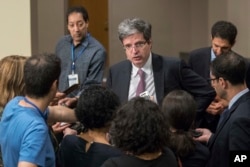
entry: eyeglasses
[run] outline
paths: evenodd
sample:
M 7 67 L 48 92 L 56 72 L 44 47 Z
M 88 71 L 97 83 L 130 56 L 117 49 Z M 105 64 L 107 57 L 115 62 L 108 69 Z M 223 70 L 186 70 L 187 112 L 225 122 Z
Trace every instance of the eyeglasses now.
M 214 80 L 218 80 L 220 78 L 211 78 L 206 80 L 209 82 L 214 81 Z
M 140 41 L 134 44 L 135 45 L 128 44 L 123 46 L 124 48 L 125 49 L 129 51 L 133 50 L 132 49 L 132 48 L 139 49 L 143 47 L 143 45 L 144 47 L 147 42 L 148 41 L 146 41 Z

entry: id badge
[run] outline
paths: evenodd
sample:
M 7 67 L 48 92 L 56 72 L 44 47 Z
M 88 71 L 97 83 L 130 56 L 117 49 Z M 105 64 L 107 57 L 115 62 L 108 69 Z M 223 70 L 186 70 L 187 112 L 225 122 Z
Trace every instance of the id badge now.
M 78 74 L 70 74 L 68 75 L 69 87 L 75 84 L 79 84 Z

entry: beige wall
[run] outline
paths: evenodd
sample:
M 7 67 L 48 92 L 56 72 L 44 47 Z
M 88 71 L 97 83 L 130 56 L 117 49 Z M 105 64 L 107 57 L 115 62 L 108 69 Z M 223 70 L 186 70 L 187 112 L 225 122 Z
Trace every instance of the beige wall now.
M 128 17 L 140 17 L 150 22 L 153 27 L 152 33 L 153 43 L 153 51 L 163 55 L 179 56 L 179 52 L 187 52 L 194 49 L 210 45 L 210 29 L 213 23 L 220 19 L 231 21 L 237 25 L 239 33 L 234 50 L 249 58 L 250 56 L 250 49 L 249 45 L 250 39 L 250 16 L 245 12 L 250 10 L 250 0 L 210 0 L 208 1 L 194 0 L 128 0 L 109 0 L 109 35 L 110 65 L 126 58 L 117 34 L 117 26 L 122 20 Z M 2 1 L 0 3 L 0 15 L 1 23 L 0 30 L 1 34 L 0 41 L 0 58 L 12 54 L 31 55 L 32 53 L 45 52 L 53 52 L 57 41 L 65 32 L 65 12 L 68 0 L 23 0 L 25 1 L 14 0 Z
M 0 3 L 0 18 L 1 22 L 0 31 L 0 58 L 9 55 L 13 54 L 30 55 L 31 53 L 31 36 L 30 15 L 30 1 L 24 0 L 25 1 L 15 0 L 1 0 Z
M 4 57 L 11 54 L 15 54 L 29 56 L 32 54 L 44 52 L 54 52 L 55 45 L 58 39 L 64 34 L 65 30 L 65 20 L 64 16 L 65 14 L 66 0 L 26 0 L 22 1 L 18 0 L 6 0 L 8 1 L 0 0 L 0 15 L 1 23 L 0 30 L 1 34 L 0 41 L 0 58 Z
M 64 35 L 66 25 L 65 24 L 65 0 L 37 0 L 38 12 L 37 10 L 38 16 L 38 43 L 39 43 L 37 52 L 54 52 L 55 48 L 55 46 L 60 37 Z
M 204 46 L 208 45 L 207 40 L 207 36 L 203 36 L 207 31 L 207 23 L 205 18 L 207 18 L 207 1 L 191 0 L 154 0 L 156 1 L 148 0 L 138 0 L 131 2 L 126 1 L 122 0 L 109 0 L 109 21 L 110 39 L 109 43 L 110 57 L 110 63 L 111 65 L 121 60 L 125 59 L 124 52 L 122 48 L 121 43 L 118 39 L 117 32 L 117 27 L 120 22 L 125 18 L 140 17 L 150 22 L 152 25 L 153 52 L 158 53 L 163 55 L 167 55 L 178 56 L 180 52 L 188 52 L 192 48 L 198 47 L 200 45 Z

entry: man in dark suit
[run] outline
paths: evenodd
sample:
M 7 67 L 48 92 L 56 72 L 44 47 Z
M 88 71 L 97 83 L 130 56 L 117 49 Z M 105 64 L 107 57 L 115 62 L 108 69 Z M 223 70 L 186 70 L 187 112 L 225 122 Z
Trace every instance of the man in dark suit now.
M 229 102 L 228 109 L 223 112 L 222 117 L 216 131 L 213 135 L 210 130 L 206 129 L 196 129 L 204 134 L 196 140 L 203 142 L 207 142 L 211 152 L 211 156 L 208 165 L 208 167 L 220 166 L 227 167 L 229 166 L 230 159 L 230 151 L 249 151 L 250 149 L 250 94 L 249 90 L 245 83 L 245 78 L 247 66 L 248 66 L 245 58 L 241 56 L 234 52 L 230 52 L 225 55 L 221 55 L 214 60 L 211 65 L 211 84 L 215 89 L 217 94 L 220 98 L 224 99 Z
M 137 18 L 132 19 L 126 19 L 120 23 L 118 28 L 119 38 L 122 43 L 126 53 L 127 59 L 111 67 L 109 71 L 109 75 L 107 81 L 107 87 L 111 88 L 119 97 L 123 103 L 136 96 L 138 85 L 141 80 L 140 76 L 137 72 L 141 69 L 144 73 L 144 89 L 150 97 L 154 101 L 161 105 L 162 101 L 166 94 L 175 89 L 182 89 L 188 91 L 197 100 L 197 115 L 196 122 L 198 126 L 203 117 L 203 116 L 207 107 L 215 97 L 215 92 L 207 81 L 194 72 L 182 61 L 176 58 L 164 57 L 151 52 L 152 47 L 151 32 L 151 24 L 144 21 L 144 20 Z
M 198 49 L 191 51 L 189 55 L 189 59 L 188 62 L 192 70 L 193 70 L 198 74 L 207 80 L 209 80 L 210 76 L 210 64 L 213 59 L 225 53 L 229 52 L 235 43 L 237 34 L 237 27 L 230 22 L 224 21 L 218 21 L 212 26 L 211 31 L 211 38 L 212 46 Z M 221 99 L 217 96 L 214 101 L 210 104 L 206 111 L 207 111 L 204 122 L 202 122 L 202 127 L 210 129 L 213 132 L 215 132 L 220 115 L 221 112 L 223 112 L 224 108 L 227 107 L 227 103 L 225 101 Z

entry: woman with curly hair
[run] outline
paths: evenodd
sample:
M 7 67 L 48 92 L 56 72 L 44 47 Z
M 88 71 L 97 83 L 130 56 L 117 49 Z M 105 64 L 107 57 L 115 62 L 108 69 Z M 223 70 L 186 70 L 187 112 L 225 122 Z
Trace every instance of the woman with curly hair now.
M 80 134 L 79 136 L 75 135 L 68 135 L 64 137 L 62 141 L 59 149 L 58 154 L 59 165 L 63 167 L 100 167 L 104 161 L 111 157 L 119 156 L 123 154 L 120 150 L 110 145 L 107 135 L 112 120 L 117 109 L 120 105 L 120 102 L 117 96 L 110 90 L 104 87 L 96 85 L 92 85 L 85 89 L 80 96 L 75 110 L 76 116 L 83 126 L 85 131 Z
M 135 97 L 126 103 L 116 114 L 116 116 L 111 126 L 110 133 L 112 143 L 126 153 L 126 155 L 109 159 L 101 167 L 125 167 L 129 166 L 144 167 L 154 166 L 155 167 L 177 167 L 177 162 L 175 157 L 172 151 L 166 147 L 167 145 L 169 136 L 167 131 L 168 127 L 165 120 L 162 112 L 157 104 L 150 100 L 145 99 L 141 97 Z

